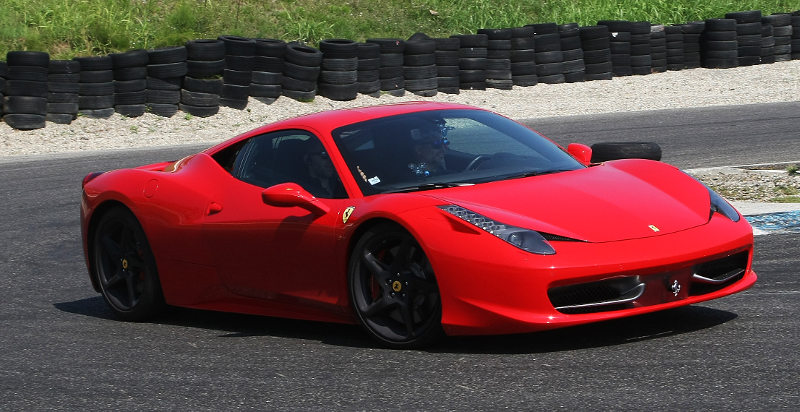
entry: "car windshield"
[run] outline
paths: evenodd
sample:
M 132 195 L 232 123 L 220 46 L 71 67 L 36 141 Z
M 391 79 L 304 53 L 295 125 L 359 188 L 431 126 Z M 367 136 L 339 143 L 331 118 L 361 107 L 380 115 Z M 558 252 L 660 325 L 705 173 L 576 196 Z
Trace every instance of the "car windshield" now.
M 332 135 L 351 172 L 365 195 L 423 190 L 480 183 L 574 170 L 584 167 L 555 144 L 526 127 L 502 116 L 487 111 L 460 109 L 427 111 L 385 117 L 344 126 L 334 130 Z

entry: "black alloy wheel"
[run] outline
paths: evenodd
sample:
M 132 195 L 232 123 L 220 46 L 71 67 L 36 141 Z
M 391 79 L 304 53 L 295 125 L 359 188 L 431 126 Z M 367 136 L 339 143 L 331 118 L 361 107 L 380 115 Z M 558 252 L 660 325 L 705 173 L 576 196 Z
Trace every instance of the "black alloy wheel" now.
M 410 234 L 398 226 L 390 224 L 381 224 L 370 229 L 360 238 L 351 255 L 348 279 L 352 305 L 362 325 L 370 335 L 386 346 L 398 349 L 418 348 L 431 344 L 444 335 L 441 325 L 441 299 L 432 267 L 423 250 Z
M 152 317 L 159 313 L 165 306 L 154 258 L 144 233 L 136 218 L 127 209 L 115 208 L 102 216 L 93 237 L 93 262 L 92 269 L 105 300 L 118 317 L 127 321 L 141 321 Z

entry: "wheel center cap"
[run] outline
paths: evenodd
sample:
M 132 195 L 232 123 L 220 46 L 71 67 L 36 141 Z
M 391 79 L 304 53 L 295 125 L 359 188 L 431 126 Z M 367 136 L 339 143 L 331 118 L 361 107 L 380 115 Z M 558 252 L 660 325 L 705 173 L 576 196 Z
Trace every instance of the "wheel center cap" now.
M 123 259 L 122 262 L 122 268 L 126 270 L 127 270 L 129 265 L 127 259 Z
M 392 284 L 392 290 L 395 292 L 400 292 L 402 289 L 402 283 L 399 281 L 395 280 Z

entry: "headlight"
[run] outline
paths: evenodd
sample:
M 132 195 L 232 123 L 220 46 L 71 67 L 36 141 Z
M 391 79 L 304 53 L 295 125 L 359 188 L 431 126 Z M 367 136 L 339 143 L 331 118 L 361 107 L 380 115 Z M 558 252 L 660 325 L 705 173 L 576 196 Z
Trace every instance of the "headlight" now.
M 554 249 L 541 234 L 535 231 L 504 224 L 457 205 L 444 205 L 439 208 L 499 238 L 516 247 L 531 253 L 545 255 L 551 255 L 556 253 Z
M 716 212 L 725 216 L 734 222 L 738 222 L 740 220 L 740 216 L 736 209 L 730 205 L 727 201 L 714 191 L 706 186 L 708 189 L 710 197 L 710 204 L 711 210 L 710 215 Z

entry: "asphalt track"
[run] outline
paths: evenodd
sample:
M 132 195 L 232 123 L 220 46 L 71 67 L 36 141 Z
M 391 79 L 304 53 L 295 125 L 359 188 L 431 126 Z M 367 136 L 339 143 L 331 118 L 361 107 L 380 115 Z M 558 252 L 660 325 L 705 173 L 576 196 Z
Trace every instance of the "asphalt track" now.
M 80 179 L 89 171 L 137 165 L 189 154 L 195 147 L 73 156 L 45 157 L 0 163 L 0 195 L 6 205 L 0 221 L 0 410 L 90 409 L 95 410 L 223 410 L 235 409 L 348 410 L 441 410 L 555 409 L 578 410 L 797 410 L 800 404 L 799 375 L 800 256 L 797 252 L 798 234 L 772 234 L 756 237 L 755 268 L 760 278 L 755 286 L 744 293 L 667 312 L 544 333 L 511 336 L 454 338 L 428 351 L 393 351 L 376 347 L 357 327 L 176 309 L 154 323 L 117 322 L 88 282 L 79 242 L 78 203 Z M 533 122 L 537 128 L 560 143 L 607 141 L 658 141 L 665 150 L 664 160 L 682 167 L 798 160 L 800 102 L 787 104 L 548 119 Z

